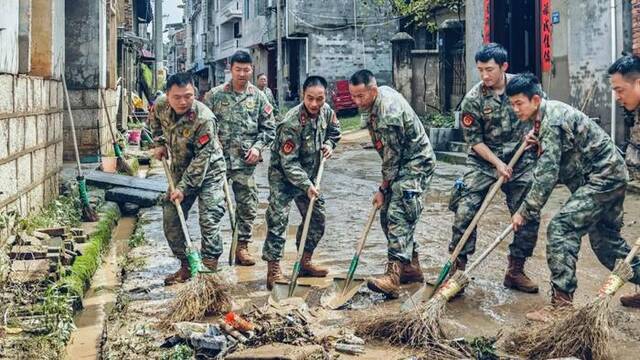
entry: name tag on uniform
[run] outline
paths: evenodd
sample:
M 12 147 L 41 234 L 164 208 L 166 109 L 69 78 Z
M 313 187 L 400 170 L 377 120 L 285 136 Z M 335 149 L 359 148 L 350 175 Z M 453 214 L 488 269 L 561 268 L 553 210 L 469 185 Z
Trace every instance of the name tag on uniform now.
M 493 111 L 493 109 L 489 107 L 487 107 L 483 109 L 483 114 L 486 115 L 490 115 Z

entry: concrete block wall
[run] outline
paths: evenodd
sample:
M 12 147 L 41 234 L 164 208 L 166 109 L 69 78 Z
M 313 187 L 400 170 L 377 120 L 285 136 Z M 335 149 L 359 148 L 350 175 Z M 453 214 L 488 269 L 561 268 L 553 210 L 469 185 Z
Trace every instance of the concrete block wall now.
M 0 74 L 0 213 L 15 211 L 22 216 L 40 208 L 58 195 L 59 175 L 62 168 L 63 137 L 62 96 L 62 82 L 24 75 Z
M 112 146 L 112 142 L 108 126 L 108 121 L 106 112 L 101 100 L 99 89 L 84 89 L 80 90 L 69 90 L 69 97 L 74 120 L 80 157 L 106 153 Z M 64 145 L 63 158 L 66 161 L 74 161 L 75 157 L 73 144 L 73 140 L 70 121 L 68 117 L 68 112 L 64 111 L 64 130 L 63 141 Z M 107 108 L 110 114 L 115 135 L 117 135 L 115 124 L 117 114 L 116 103 L 116 91 L 108 88 L 105 92 L 105 98 L 108 105 Z

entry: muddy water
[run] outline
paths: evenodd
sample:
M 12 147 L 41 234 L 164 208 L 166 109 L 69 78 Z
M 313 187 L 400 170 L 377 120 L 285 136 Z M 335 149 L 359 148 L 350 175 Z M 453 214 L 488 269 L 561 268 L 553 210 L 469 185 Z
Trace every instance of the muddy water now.
M 118 275 L 119 271 L 117 262 L 118 256 L 123 254 L 126 241 L 134 231 L 136 219 L 132 217 L 125 217 L 120 219 L 112 234 L 112 239 L 109 251 L 104 258 L 103 262 L 92 279 L 92 286 L 87 292 L 83 301 L 84 310 L 74 318 L 77 329 L 72 334 L 66 350 L 67 359 L 97 359 L 100 352 L 99 347 L 106 315 L 108 314 L 115 301 L 115 292 L 119 285 Z
M 553 194 L 544 212 L 539 241 L 533 257 L 527 264 L 527 272 L 541 287 L 540 294 L 523 294 L 504 289 L 501 283 L 506 267 L 509 239 L 499 246 L 478 269 L 464 297 L 451 303 L 448 307 L 446 324 L 453 336 L 495 335 L 499 330 L 509 330 L 522 323 L 526 312 L 547 303 L 549 288 L 549 274 L 545 258 L 546 226 L 550 218 L 568 197 L 567 189 L 559 188 Z M 360 144 L 368 141 L 366 134 L 347 136 L 326 168 L 322 188 L 327 207 L 327 229 L 314 257 L 315 261 L 330 268 L 332 276 L 343 275 L 347 269 L 369 210 L 371 197 L 380 179 L 380 160 L 373 150 L 363 148 Z M 177 261 L 171 257 L 162 233 L 161 208 L 155 207 L 142 211 L 143 228 L 151 244 L 133 250 L 130 255 L 149 259 L 144 267 L 128 275 L 123 287 L 129 290 L 134 300 L 133 310 L 147 318 L 157 316 L 164 301 L 174 293 L 177 287 L 164 288 L 161 279 L 177 267 Z M 452 213 L 447 209 L 448 193 L 456 177 L 461 176 L 465 170 L 464 166 L 439 163 L 426 196 L 425 209 L 416 231 L 422 265 L 428 277 L 435 278 L 441 266 L 448 257 L 447 244 L 451 236 Z M 240 307 L 248 302 L 263 303 L 268 295 L 265 285 L 266 263 L 259 260 L 254 267 L 229 267 L 226 263 L 231 235 L 228 219 L 225 215 L 222 227 L 225 250 L 221 259 L 221 269 L 227 277 L 238 282 L 234 290 L 234 299 Z M 640 351 L 640 311 L 621 308 L 616 299 L 613 308 L 617 313 L 614 350 L 616 359 L 636 359 L 632 354 Z M 606 277 L 607 271 L 596 259 L 587 242 L 581 252 L 578 267 L 579 288 L 576 294 L 576 303 L 583 303 L 596 294 L 600 284 Z M 357 276 L 368 276 L 383 273 L 386 260 L 386 240 L 377 220 L 371 231 L 357 271 Z M 480 224 L 477 245 L 481 250 L 510 223 L 504 197 L 501 193 L 494 200 Z M 259 259 L 265 235 L 264 212 L 268 202 L 268 183 L 266 177 L 268 158 L 256 171 L 259 190 L 260 206 L 250 250 Z M 292 206 L 284 259 L 282 263 L 284 274 L 289 276 L 295 257 L 295 232 L 302 218 Z M 627 224 L 622 231 L 627 240 L 640 235 L 640 225 L 635 221 L 640 214 L 640 197 L 629 194 L 625 203 Z M 354 311 L 319 311 L 319 316 L 329 323 L 341 323 L 353 315 Z M 199 244 L 200 235 L 194 206 L 188 222 L 194 243 Z M 300 282 L 325 287 L 331 286 L 331 278 L 321 279 L 300 279 Z M 397 312 L 401 299 L 376 305 Z M 363 292 L 364 302 L 357 304 L 358 309 L 379 301 Z M 417 290 L 417 285 L 402 287 L 407 294 Z M 150 171 L 150 176 L 161 176 L 161 169 L 155 168 Z M 369 352 L 364 358 L 379 358 L 381 353 Z M 625 294 L 635 290 L 628 284 L 620 293 Z

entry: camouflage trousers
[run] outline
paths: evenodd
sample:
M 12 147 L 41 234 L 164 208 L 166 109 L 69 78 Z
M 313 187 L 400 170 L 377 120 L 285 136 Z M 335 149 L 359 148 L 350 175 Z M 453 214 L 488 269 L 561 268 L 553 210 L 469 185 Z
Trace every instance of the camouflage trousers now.
M 576 190 L 550 222 L 547 231 L 547 259 L 551 274 L 551 282 L 554 286 L 567 293 L 572 293 L 577 289 L 576 266 L 582 237 L 588 233 L 591 247 L 600 262 L 611 271 L 615 267 L 616 260 L 625 258 L 630 250 L 629 246 L 621 236 L 620 231 L 623 224 L 623 205 L 625 196 L 626 184 L 614 190 L 602 189 L 598 186 L 587 184 Z M 634 270 L 634 276 L 630 281 L 636 284 L 640 284 L 640 260 L 637 256 L 631 263 Z
M 452 228 L 452 239 L 449 244 L 449 252 L 453 252 L 465 231 L 475 216 L 491 187 L 498 180 L 493 176 L 491 176 L 477 168 L 473 168 L 464 175 L 463 184 L 455 184 L 449 204 L 449 209 L 455 212 L 454 222 Z M 531 186 L 532 175 L 531 171 L 523 171 L 517 174 L 514 170 L 514 175 L 509 182 L 504 183 L 501 188 L 506 197 L 507 206 L 511 215 L 519 208 Z M 514 234 L 514 238 L 509 247 L 509 252 L 512 257 L 525 258 L 531 256 L 536 244 L 540 222 L 538 217 L 528 222 L 519 232 Z M 474 229 L 459 255 L 464 258 L 474 253 L 477 236 L 477 229 Z
M 227 177 L 231 184 L 236 207 L 236 219 L 238 223 L 238 241 L 251 241 L 253 222 L 257 216 L 258 198 L 258 191 L 254 176 L 255 167 L 233 170 L 227 169 Z
M 224 194 L 222 186 L 222 179 L 206 179 L 197 193 L 186 195 L 181 204 L 185 217 L 188 217 L 190 210 L 196 199 L 198 200 L 199 222 L 201 234 L 201 253 L 203 258 L 218 258 L 223 251 L 223 247 L 220 235 L 220 223 L 225 211 L 223 204 L 224 200 Z M 163 224 L 165 236 L 174 255 L 181 260 L 186 260 L 186 243 L 176 208 L 174 203 L 165 198 L 163 202 Z
M 293 200 L 297 207 L 304 222 L 304 220 L 310 201 L 307 195 L 300 189 L 284 181 L 278 179 L 273 181 L 270 180 L 270 188 L 269 205 L 266 212 L 267 236 L 263 246 L 262 255 L 262 259 L 266 261 L 279 261 L 283 256 L 291 202 Z M 326 220 L 325 213 L 325 202 L 322 195 L 315 201 L 304 250 L 313 253 L 324 233 Z M 302 223 L 298 228 L 296 235 L 296 248 L 298 248 L 301 240 L 303 225 Z
M 423 194 L 426 189 L 429 179 L 423 178 L 402 178 L 394 181 L 391 185 L 391 191 L 385 195 L 385 200 L 380 210 L 380 222 L 388 243 L 388 259 L 405 263 L 410 263 L 413 252 L 418 250 L 418 244 L 414 238 L 415 229 L 423 210 Z

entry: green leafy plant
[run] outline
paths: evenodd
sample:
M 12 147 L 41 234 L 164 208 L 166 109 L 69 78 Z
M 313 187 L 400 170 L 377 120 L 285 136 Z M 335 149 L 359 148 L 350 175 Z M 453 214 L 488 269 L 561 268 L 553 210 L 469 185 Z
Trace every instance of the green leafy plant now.
M 455 118 L 451 114 L 443 113 L 435 113 L 429 115 L 422 120 L 423 124 L 426 128 L 453 128 L 455 123 Z
M 410 17 L 413 22 L 420 26 L 425 26 L 429 31 L 433 32 L 437 31 L 437 25 L 435 17 L 438 10 L 445 9 L 458 15 L 458 18 L 461 18 L 461 11 L 464 5 L 464 0 L 377 0 L 378 2 L 391 1 L 391 4 L 395 11 L 401 15 Z
M 194 355 L 194 351 L 187 345 L 182 344 L 174 347 L 170 353 L 166 353 L 162 356 L 162 360 L 185 360 L 192 359 Z

